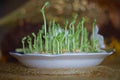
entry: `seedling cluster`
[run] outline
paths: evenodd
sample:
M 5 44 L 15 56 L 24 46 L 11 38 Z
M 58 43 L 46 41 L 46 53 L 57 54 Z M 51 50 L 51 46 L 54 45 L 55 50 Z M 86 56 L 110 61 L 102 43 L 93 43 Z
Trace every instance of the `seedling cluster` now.
M 56 23 L 54 18 L 53 20 L 49 22 L 48 29 L 46 23 L 46 18 L 44 10 L 45 8 L 48 4 L 48 2 L 47 1 L 40 11 L 42 13 L 44 21 L 44 24 L 37 34 L 33 33 L 35 32 L 32 33 L 33 39 L 29 35 L 22 38 L 22 44 L 23 48 L 22 49 L 18 49 L 15 51 L 21 52 L 21 51 L 27 54 L 28 53 L 37 53 L 54 54 L 71 53 L 89 52 L 99 52 L 100 50 L 98 46 L 98 41 L 99 40 L 95 39 L 94 34 L 94 26 L 96 25 L 96 21 L 94 21 L 92 28 L 92 35 L 91 33 L 92 39 L 90 39 L 89 35 L 87 34 L 89 34 L 87 30 L 84 26 L 85 20 L 84 16 L 81 21 L 77 24 L 76 21 L 78 15 L 76 14 L 71 22 L 70 23 L 67 19 L 65 23 L 64 29 L 62 28 L 61 28 L 60 24 Z M 76 24 L 78 25 L 75 25 Z

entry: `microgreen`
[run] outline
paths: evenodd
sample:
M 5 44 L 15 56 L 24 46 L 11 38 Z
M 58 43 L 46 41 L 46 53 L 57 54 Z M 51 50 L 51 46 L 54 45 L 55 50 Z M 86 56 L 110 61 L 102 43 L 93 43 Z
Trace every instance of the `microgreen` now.
M 22 39 L 23 51 L 25 53 L 26 53 L 25 46 L 25 41 L 27 38 L 28 37 L 23 37 Z
M 78 16 L 77 13 L 74 17 L 73 20 L 69 22 L 66 18 L 65 25 L 65 27 L 61 27 L 60 24 L 56 23 L 55 19 L 51 20 L 49 23 L 49 25 L 47 29 L 47 24 L 46 20 L 45 11 L 44 12 L 45 7 L 49 4 L 47 1 L 40 11 L 42 13 L 44 22 L 44 25 L 42 25 L 42 28 L 36 35 L 33 31 L 32 35 L 33 39 L 28 35 L 27 37 L 23 37 L 22 40 L 23 49 L 21 50 L 25 53 L 37 53 L 35 52 L 39 53 L 54 54 L 60 54 L 68 52 L 68 53 L 75 52 L 99 52 L 100 50 L 98 46 L 98 44 L 99 44 L 97 39 L 95 39 L 94 34 L 94 28 L 96 24 L 96 19 L 94 22 L 92 28 L 92 35 L 91 33 L 92 38 L 90 39 L 89 35 L 88 37 L 89 32 L 88 32 L 86 27 L 84 27 L 85 19 L 86 18 L 82 17 L 82 20 L 78 22 L 78 25 L 76 21 Z M 32 42 L 33 40 L 33 44 Z

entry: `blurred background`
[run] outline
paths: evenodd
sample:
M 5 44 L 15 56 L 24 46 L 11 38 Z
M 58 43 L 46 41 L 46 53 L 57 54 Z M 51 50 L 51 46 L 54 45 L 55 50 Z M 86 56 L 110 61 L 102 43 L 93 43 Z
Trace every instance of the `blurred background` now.
M 105 42 L 106 48 L 114 48 L 116 51 L 112 55 L 105 59 L 103 63 L 101 64 L 120 64 L 120 20 L 120 9 L 119 11 L 120 4 L 120 0 L 0 0 L 0 47 L 1 55 L 0 53 L 1 59 L 1 61 L 6 62 L 12 61 L 13 58 L 9 55 L 9 51 L 11 51 L 15 50 L 15 48 L 21 47 L 21 38 L 26 35 L 31 34 L 32 31 L 37 32 L 43 23 L 43 19 L 41 14 L 40 11 L 41 8 L 46 1 L 49 1 L 50 3 L 51 4 L 47 7 L 46 8 L 45 12 L 47 20 L 48 21 L 54 18 L 55 18 L 57 22 L 61 24 L 61 26 L 63 26 L 66 18 L 70 20 L 73 19 L 75 13 L 79 14 L 78 15 L 78 20 L 80 20 L 82 19 L 80 18 L 84 16 L 86 19 L 86 23 L 85 25 L 88 29 L 90 32 L 92 24 L 95 18 L 97 21 L 97 25 L 98 25 L 100 30 L 99 33 L 103 35 L 105 39 Z

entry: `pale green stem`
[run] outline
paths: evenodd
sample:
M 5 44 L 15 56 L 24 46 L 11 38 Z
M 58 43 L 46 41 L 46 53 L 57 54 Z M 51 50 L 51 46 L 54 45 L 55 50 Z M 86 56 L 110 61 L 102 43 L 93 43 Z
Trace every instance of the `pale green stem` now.
M 58 55 L 60 51 L 59 48 L 59 41 L 57 39 L 57 51 Z
M 96 22 L 96 20 L 95 20 L 92 26 L 92 45 L 93 49 L 91 50 L 95 51 L 95 47 L 96 48 L 95 46 L 96 44 L 95 35 L 94 37 L 95 32 L 94 34 L 94 29 Z
M 52 54 L 56 53 L 55 52 L 55 39 L 53 39 L 52 46 Z
M 43 50 L 43 45 L 42 47 L 43 43 L 42 45 L 43 41 L 42 43 L 42 37 L 41 32 L 39 36 L 40 36 L 40 52 L 44 51 Z
M 25 46 L 25 41 L 27 38 L 28 37 L 23 37 L 22 40 L 23 49 L 24 53 L 26 53 Z
M 32 33 L 32 34 L 34 38 L 34 44 L 33 45 L 34 51 L 37 51 L 37 47 L 38 49 L 37 44 L 37 38 L 35 33 Z
M 32 52 L 32 40 L 30 36 L 26 37 L 29 38 L 27 40 L 30 52 L 31 54 Z
M 80 27 L 82 27 L 81 36 L 81 44 L 80 51 L 84 50 L 83 49 L 83 40 L 84 34 L 83 36 L 84 32 L 83 34 L 84 30 L 83 32 L 84 28 L 84 19 L 83 17 L 81 24 L 82 22 L 82 26 Z
M 48 2 L 46 2 L 40 11 L 41 11 L 41 12 L 43 16 L 44 21 L 45 33 L 45 49 L 47 49 L 47 43 L 46 32 L 47 32 L 46 29 L 46 17 L 44 12 L 44 8 L 50 3 Z

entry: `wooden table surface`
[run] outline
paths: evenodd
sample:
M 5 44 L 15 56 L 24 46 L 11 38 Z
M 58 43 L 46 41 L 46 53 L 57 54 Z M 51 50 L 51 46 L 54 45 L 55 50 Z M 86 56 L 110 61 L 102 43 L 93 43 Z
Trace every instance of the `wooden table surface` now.
M 92 67 L 84 68 L 68 69 L 45 69 L 29 68 L 24 66 L 18 63 L 0 63 L 0 80 L 120 80 L 120 65 L 116 64 L 118 65 L 101 65 Z

